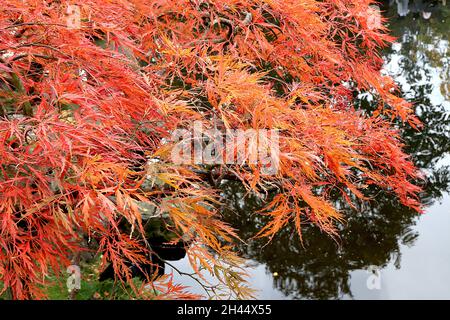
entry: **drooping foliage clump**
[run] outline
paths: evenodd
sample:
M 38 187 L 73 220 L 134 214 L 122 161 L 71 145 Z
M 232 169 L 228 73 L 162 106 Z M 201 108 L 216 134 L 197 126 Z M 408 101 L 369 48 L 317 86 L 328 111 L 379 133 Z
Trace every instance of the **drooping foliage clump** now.
M 46 294 L 41 290 L 49 274 L 63 275 L 74 256 L 86 249 L 82 238 L 94 239 L 104 262 L 110 261 L 120 282 L 131 285 L 136 294 L 149 291 L 133 285 L 129 264 L 146 264 L 152 249 L 146 238 L 147 221 L 160 221 L 168 242 L 184 241 L 194 271 L 209 270 L 239 298 L 250 294 L 238 269 L 240 260 L 232 250 L 237 234 L 221 219 L 220 179 L 238 179 L 253 194 L 277 193 L 260 213 L 270 216 L 270 221 L 257 236 L 271 237 L 288 224 L 294 224 L 301 236 L 302 223 L 312 223 L 333 236 L 338 236 L 336 225 L 345 219 L 329 199 L 332 192 L 338 192 L 349 201 L 367 201 L 363 189 L 374 186 L 391 191 L 406 205 L 421 210 L 416 195 L 420 189 L 412 183 L 419 175 L 406 154 L 393 120 L 418 125 L 410 105 L 402 99 L 392 79 L 379 73 L 383 62 L 379 50 L 393 40 L 368 0 L 223 0 L 219 1 L 181 0 L 85 0 L 81 1 L 3 0 L 0 12 L 0 280 L 16 299 L 43 298 Z M 258 165 L 244 163 L 209 165 L 175 164 L 171 159 L 171 134 L 178 128 L 191 128 L 194 121 L 202 121 L 205 126 L 238 129 L 277 129 L 280 135 L 277 174 L 264 174 Z M 168 276 L 146 281 L 156 286 L 159 298 L 191 297 L 182 286 L 175 285 Z M 353 106 L 359 93 L 370 93 L 374 105 L 371 113 L 364 113 Z

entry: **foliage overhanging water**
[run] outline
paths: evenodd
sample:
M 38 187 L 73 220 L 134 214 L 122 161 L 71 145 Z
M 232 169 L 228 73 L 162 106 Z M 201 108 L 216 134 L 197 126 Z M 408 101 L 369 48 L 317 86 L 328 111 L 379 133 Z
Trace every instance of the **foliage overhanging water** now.
M 251 285 L 258 290 L 257 298 L 278 299 L 450 299 L 450 252 L 448 248 L 450 241 L 450 58 L 449 44 L 450 9 L 442 6 L 432 12 L 430 19 L 424 19 L 423 13 L 412 8 L 407 16 L 392 7 L 388 13 L 390 19 L 389 28 L 397 40 L 385 53 L 385 66 L 383 71 L 393 76 L 400 85 L 405 97 L 415 105 L 416 113 L 425 125 L 420 132 L 406 126 L 402 130 L 408 153 L 412 155 L 417 166 L 427 174 L 427 181 L 421 200 L 426 205 L 425 214 L 421 216 L 401 206 L 395 199 L 384 193 L 377 194 L 374 201 L 354 209 L 346 207 L 345 201 L 336 197 L 336 201 L 346 213 L 347 224 L 342 226 L 341 238 L 337 243 L 314 227 L 305 227 L 303 231 L 303 246 L 293 230 L 285 229 L 268 244 L 266 240 L 252 240 L 240 246 L 241 253 L 248 261 L 248 271 L 251 276 Z M 230 223 L 239 230 L 240 237 L 245 240 L 250 239 L 263 225 L 261 216 L 250 214 L 260 207 L 261 199 L 248 197 L 243 200 L 243 190 L 231 182 L 223 185 L 223 192 L 229 203 L 229 213 L 225 213 Z M 361 107 L 364 111 L 370 109 L 370 95 L 361 95 Z M 369 289 L 368 282 L 375 272 L 380 288 Z M 186 270 L 189 261 L 181 260 L 175 264 Z M 185 285 L 196 285 L 181 278 Z

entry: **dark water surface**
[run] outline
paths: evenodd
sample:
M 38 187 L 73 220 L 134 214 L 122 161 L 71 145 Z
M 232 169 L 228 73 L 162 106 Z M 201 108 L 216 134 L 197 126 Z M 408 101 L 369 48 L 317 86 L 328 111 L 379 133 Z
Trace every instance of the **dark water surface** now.
M 406 98 L 415 104 L 416 112 L 426 126 L 420 133 L 409 128 L 404 128 L 404 138 L 408 145 L 408 152 L 413 155 L 416 165 L 426 173 L 428 180 L 422 199 L 426 206 L 425 214 L 421 216 L 399 205 L 395 199 L 384 194 L 379 194 L 376 201 L 357 210 L 347 209 L 342 199 L 335 199 L 347 213 L 347 224 L 341 229 L 341 240 L 338 244 L 315 228 L 306 228 L 303 232 L 303 248 L 293 229 L 285 229 L 267 246 L 265 241 L 252 241 L 240 247 L 243 256 L 248 259 L 248 271 L 251 276 L 251 285 L 258 290 L 257 298 L 266 299 L 450 299 L 450 103 L 450 52 L 449 48 L 450 18 L 449 4 L 445 7 L 434 8 L 430 19 L 424 19 L 423 14 L 412 9 L 406 15 L 404 7 L 400 18 L 396 11 L 397 7 L 395 3 L 389 12 L 391 17 L 389 26 L 397 41 L 385 53 L 385 72 L 393 76 L 400 85 Z M 224 194 L 230 203 L 229 221 L 237 228 L 242 239 L 250 239 L 263 225 L 262 217 L 250 214 L 260 206 L 260 200 L 249 198 L 242 200 L 242 189 L 230 183 L 223 186 Z M 175 263 L 177 267 L 188 270 L 188 261 L 184 259 Z M 180 282 L 193 287 L 195 291 L 201 292 L 194 283 L 183 277 Z M 370 105 L 370 97 L 362 95 L 361 99 L 362 109 L 365 104 Z

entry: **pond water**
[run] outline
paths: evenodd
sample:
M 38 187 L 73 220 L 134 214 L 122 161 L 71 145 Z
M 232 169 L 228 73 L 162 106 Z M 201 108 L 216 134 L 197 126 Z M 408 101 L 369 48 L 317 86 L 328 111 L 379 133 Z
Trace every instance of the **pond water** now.
M 342 199 L 335 199 L 347 213 L 347 224 L 341 228 L 341 240 L 337 243 L 313 227 L 307 227 L 303 232 L 303 247 L 293 229 L 285 229 L 267 245 L 265 241 L 250 241 L 239 249 L 248 262 L 246 268 L 250 275 L 250 283 L 257 291 L 257 297 L 261 299 L 450 299 L 450 60 L 449 42 L 450 26 L 450 8 L 441 6 L 425 10 L 425 14 L 415 7 L 407 7 L 422 1 L 394 1 L 387 14 L 390 18 L 389 27 L 397 40 L 385 53 L 385 66 L 383 71 L 393 76 L 400 85 L 405 97 L 415 105 L 416 112 L 426 126 L 420 132 L 404 127 L 404 138 L 417 166 L 425 172 L 428 178 L 422 198 L 426 206 L 424 215 L 419 215 L 403 207 L 393 198 L 385 194 L 379 194 L 374 202 L 362 206 L 356 210 L 346 208 Z M 260 205 L 259 200 L 250 198 L 242 199 L 242 190 L 230 183 L 223 186 L 224 196 L 229 200 L 230 211 L 226 218 L 237 228 L 242 239 L 250 239 L 261 227 L 263 223 L 261 216 L 250 214 Z M 202 293 L 192 280 L 178 277 L 179 281 Z M 174 263 L 178 268 L 189 270 L 188 261 L 184 259 Z M 368 103 L 362 95 L 361 107 Z

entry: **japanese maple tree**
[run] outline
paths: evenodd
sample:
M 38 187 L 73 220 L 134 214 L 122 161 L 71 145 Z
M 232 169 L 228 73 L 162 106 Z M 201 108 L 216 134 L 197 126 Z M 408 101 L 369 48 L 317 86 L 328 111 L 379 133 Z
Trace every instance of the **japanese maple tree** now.
M 157 218 L 170 235 L 168 242 L 185 241 L 188 259 L 202 282 L 201 270 L 206 269 L 234 291 L 234 297 L 246 297 L 252 292 L 245 284 L 239 258 L 233 250 L 233 241 L 239 241 L 232 227 L 221 220 L 220 179 L 236 179 L 254 194 L 277 193 L 260 213 L 271 217 L 270 221 L 256 236 L 271 237 L 288 224 L 294 224 L 300 236 L 303 223 L 313 223 L 332 236 L 338 236 L 337 226 L 345 218 L 330 200 L 330 193 L 338 192 L 349 201 L 367 201 L 364 191 L 370 184 L 391 191 L 405 205 L 421 210 L 416 194 L 421 190 L 412 182 L 420 176 L 405 153 L 394 120 L 419 125 L 410 105 L 402 99 L 392 79 L 379 73 L 383 62 L 379 50 L 393 40 L 383 25 L 373 24 L 372 0 L 223 0 L 219 1 L 183 0 L 87 0 L 81 1 L 3 0 L 0 15 L 0 281 L 15 299 L 44 298 L 47 277 L 51 272 L 62 279 L 68 266 L 81 250 L 93 250 L 84 245 L 83 238 L 96 238 L 96 252 L 112 264 L 118 281 L 129 284 L 137 294 L 148 297 L 148 290 L 133 285 L 128 263 L 147 264 L 152 248 L 146 238 L 146 221 Z M 277 174 L 264 174 L 257 165 L 239 164 L 198 165 L 176 164 L 171 160 L 171 134 L 178 128 L 191 128 L 193 121 L 202 121 L 205 126 L 244 129 L 276 129 L 280 132 Z M 146 282 L 158 288 L 157 298 L 195 297 L 168 277 L 149 277 Z M 365 113 L 354 107 L 358 93 L 371 93 L 374 102 L 373 112 Z M 143 212 L 154 209 L 150 217 Z

